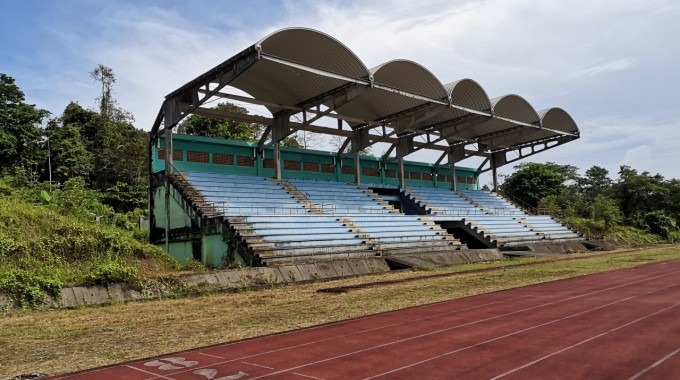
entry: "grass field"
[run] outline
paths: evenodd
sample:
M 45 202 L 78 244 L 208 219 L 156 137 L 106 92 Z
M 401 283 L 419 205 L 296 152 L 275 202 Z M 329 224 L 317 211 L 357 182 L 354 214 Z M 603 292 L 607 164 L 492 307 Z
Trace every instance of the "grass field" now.
M 610 255 L 585 257 L 579 260 L 525 259 L 509 259 L 496 262 L 420 271 L 406 271 L 317 283 L 292 285 L 234 293 L 210 294 L 192 298 L 164 300 L 71 310 L 35 311 L 21 310 L 7 312 L 0 321 L 0 379 L 11 378 L 19 374 L 34 372 L 57 374 L 220 343 L 268 334 L 408 307 L 566 278 L 661 261 L 680 259 L 680 246 L 662 246 L 644 249 L 616 252 Z M 422 278 L 416 281 L 391 284 L 336 294 L 322 293 L 319 289 L 409 278 Z M 433 274 L 453 273 L 491 267 L 497 270 L 432 278 Z M 513 267 L 528 262 L 536 262 L 536 265 Z

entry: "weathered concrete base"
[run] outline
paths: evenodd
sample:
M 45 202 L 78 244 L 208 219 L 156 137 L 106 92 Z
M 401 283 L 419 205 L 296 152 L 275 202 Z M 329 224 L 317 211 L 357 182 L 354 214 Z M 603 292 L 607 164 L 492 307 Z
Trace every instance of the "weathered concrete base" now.
M 198 290 L 212 287 L 223 288 L 238 288 L 320 280 L 387 272 L 391 270 L 386 260 L 401 259 L 418 266 L 442 266 L 499 259 L 503 256 L 495 249 L 484 249 L 482 250 L 468 250 L 451 252 L 393 256 L 338 260 L 273 267 L 245 268 L 192 274 L 179 277 L 179 281 Z M 59 300 L 47 300 L 46 305 L 53 308 L 69 308 L 157 298 L 171 295 L 171 288 L 165 285 L 143 292 L 129 288 L 121 284 L 113 284 L 108 286 L 70 287 L 63 288 Z M 0 306 L 12 304 L 11 299 L 0 294 Z
M 390 256 L 385 259 L 391 263 L 394 268 L 403 268 L 420 267 L 429 268 L 454 265 L 459 264 L 499 260 L 503 257 L 502 253 L 497 249 L 470 249 L 458 251 L 450 252 L 419 254 Z
M 563 242 L 547 244 L 532 244 L 528 245 L 529 249 L 536 252 L 548 253 L 557 254 L 566 254 L 589 251 L 586 247 L 582 242 L 576 241 L 567 241 Z

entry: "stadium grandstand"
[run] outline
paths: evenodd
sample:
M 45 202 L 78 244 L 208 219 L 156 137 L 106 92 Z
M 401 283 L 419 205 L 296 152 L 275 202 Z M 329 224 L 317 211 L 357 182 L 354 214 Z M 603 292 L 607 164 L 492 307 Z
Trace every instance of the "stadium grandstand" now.
M 524 98 L 513 94 L 489 98 L 483 88 L 470 78 L 444 84 L 423 66 L 411 61 L 394 59 L 369 70 L 355 54 L 336 39 L 312 29 L 292 28 L 276 31 L 166 96 L 150 134 L 149 152 L 151 240 L 182 262 L 193 258 L 215 268 L 235 263 L 253 266 L 287 264 L 306 261 L 438 253 L 463 254 L 470 249 L 514 250 L 529 245 L 583 240 L 579 235 L 552 217 L 523 208 L 497 193 L 497 168 L 580 138 L 575 121 L 560 107 L 536 111 Z M 257 144 L 172 133 L 189 114 L 265 125 L 266 129 Z M 343 138 L 340 148 L 332 152 L 281 147 L 281 141 L 299 130 Z M 272 117 L 243 114 L 206 106 L 217 99 L 252 104 L 266 109 Z M 406 156 L 424 149 L 433 152 L 433 163 L 409 161 Z M 381 157 L 364 156 L 360 153 L 375 144 L 389 144 Z M 479 190 L 479 174 L 492 173 L 493 190 Z M 482 163 L 475 168 L 461 166 L 461 162 L 476 156 Z

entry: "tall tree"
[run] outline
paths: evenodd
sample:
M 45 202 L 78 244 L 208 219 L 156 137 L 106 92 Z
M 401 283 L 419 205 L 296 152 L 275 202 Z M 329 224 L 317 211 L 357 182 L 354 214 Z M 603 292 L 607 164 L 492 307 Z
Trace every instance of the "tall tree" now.
M 110 117 L 111 113 L 114 107 L 112 94 L 113 90 L 113 85 L 116 81 L 113 69 L 102 64 L 98 64 L 90 73 L 90 76 L 101 85 L 101 94 L 98 99 L 100 110 L 100 115 L 103 117 Z
M 14 78 L 0 72 L 0 170 L 6 170 L 18 166 L 28 169 L 32 166 L 40 164 L 44 158 L 44 154 L 41 149 L 42 139 L 42 130 L 40 126 L 44 118 L 48 116 L 50 112 L 25 103 L 25 95 L 16 84 Z
M 191 115 L 178 127 L 178 133 L 199 136 L 249 142 L 257 142 L 260 138 L 265 128 L 263 125 L 253 123 L 241 122 L 198 115 Z M 248 115 L 248 110 L 229 102 L 217 104 L 215 109 L 244 114 Z M 282 146 L 296 148 L 303 147 L 303 143 L 297 135 L 291 135 L 282 140 Z
M 216 118 L 198 115 L 191 115 L 178 127 L 178 133 L 207 137 L 220 138 L 239 141 L 256 142 L 263 128 L 261 125 Z M 244 108 L 228 102 L 218 104 L 215 109 L 244 114 L 248 114 L 248 111 Z
M 545 197 L 557 195 L 561 193 L 566 189 L 568 181 L 575 181 L 578 177 L 576 167 L 569 165 L 560 165 L 553 163 L 537 163 L 529 162 L 515 166 L 516 171 L 507 178 L 501 187 L 502 190 L 522 200 L 533 207 L 537 207 L 540 200 Z

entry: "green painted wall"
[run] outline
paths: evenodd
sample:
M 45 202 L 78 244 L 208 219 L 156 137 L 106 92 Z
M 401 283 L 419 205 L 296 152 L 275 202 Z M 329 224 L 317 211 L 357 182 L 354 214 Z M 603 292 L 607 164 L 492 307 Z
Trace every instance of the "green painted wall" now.
M 216 172 L 273 177 L 276 171 L 271 167 L 273 158 L 273 148 L 258 153 L 256 144 L 185 135 L 173 135 L 175 153 L 174 166 L 181 171 Z M 286 148 L 281 148 L 283 178 L 293 178 L 350 182 L 355 181 L 353 156 L 339 160 L 334 152 Z M 445 165 L 436 167 L 432 164 L 410 161 L 405 161 L 405 185 L 416 186 L 450 188 L 450 182 L 438 179 L 437 172 L 447 180 L 450 169 Z M 399 184 L 397 163 L 393 161 L 383 162 L 380 158 L 370 157 L 361 157 L 362 174 L 361 179 L 362 184 Z M 201 236 L 201 260 L 203 264 L 213 267 L 221 267 L 228 256 L 228 247 L 220 233 Z M 164 229 L 166 224 L 165 201 L 165 187 L 161 186 L 153 189 L 154 207 L 153 214 L 156 229 Z M 191 218 L 175 199 L 171 197 L 171 212 L 170 229 L 180 228 L 191 227 Z M 182 264 L 193 257 L 192 240 L 170 243 L 170 255 Z M 476 189 L 476 170 L 457 166 L 456 173 L 459 178 L 458 189 Z M 158 143 L 152 146 L 152 169 L 154 173 L 164 170 L 164 159 L 158 156 L 164 143 L 162 136 Z M 236 255 L 235 261 L 245 264 L 240 256 Z M 165 244 L 159 244 L 161 248 L 165 249 Z
M 154 189 L 154 208 L 155 224 L 156 228 L 166 228 L 165 195 L 165 186 Z M 191 227 L 191 220 L 179 203 L 172 197 L 170 197 L 170 215 L 171 219 L 170 224 L 170 228 L 173 229 L 185 227 Z
M 228 254 L 228 247 L 221 234 L 215 234 L 211 235 L 206 235 L 202 237 L 201 254 L 203 264 L 210 267 L 222 267 Z
M 268 161 L 270 166 L 273 159 L 273 147 L 258 153 L 256 144 L 195 136 L 173 134 L 174 150 L 182 154 L 176 154 L 174 165 L 180 171 L 218 172 L 271 177 L 275 176 L 275 169 L 265 167 Z M 334 152 L 288 148 L 282 148 L 282 177 L 291 178 L 355 182 L 353 157 L 347 157 L 339 160 Z M 447 177 L 450 173 L 448 165 L 437 166 L 426 163 L 405 160 L 405 185 L 410 186 L 417 186 L 451 188 L 450 181 L 438 181 L 436 173 Z M 362 172 L 361 179 L 362 184 L 388 184 L 399 185 L 398 176 L 390 177 L 385 170 L 398 172 L 398 164 L 394 161 L 383 162 L 380 158 L 370 157 L 361 157 Z M 477 189 L 476 170 L 464 167 L 457 167 L 458 189 Z M 153 155 L 152 168 L 155 173 L 164 170 L 164 160 L 159 157 L 159 149 L 164 148 L 164 140 L 162 136 L 153 147 Z M 198 156 L 194 153 L 189 157 L 189 152 L 198 152 L 206 154 L 199 158 L 207 162 L 195 162 Z M 219 164 L 216 155 L 226 155 L 228 161 L 222 156 L 222 160 L 231 164 Z M 431 179 L 424 179 L 428 174 Z
M 182 265 L 186 264 L 189 260 L 193 258 L 192 251 L 192 241 L 181 241 L 179 242 L 171 242 L 169 245 L 169 253 L 171 257 L 172 257 Z M 157 245 L 161 248 L 165 250 L 165 244 Z

